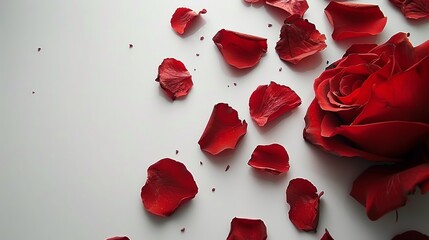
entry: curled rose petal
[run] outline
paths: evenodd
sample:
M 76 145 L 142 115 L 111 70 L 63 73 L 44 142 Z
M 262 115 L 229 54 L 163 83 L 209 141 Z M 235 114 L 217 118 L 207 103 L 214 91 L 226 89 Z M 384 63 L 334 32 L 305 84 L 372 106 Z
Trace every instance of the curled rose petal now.
M 399 234 L 392 238 L 392 240 L 429 240 L 429 236 L 426 235 L 414 230 L 410 230 L 403 233 Z
M 314 24 L 310 23 L 307 19 L 303 19 L 297 15 L 294 15 L 287 18 L 284 23 L 281 29 L 280 35 L 280 39 L 276 45 L 276 51 L 282 60 L 289 62 L 293 64 L 296 64 L 303 59 L 323 50 L 327 46 L 325 42 L 326 38 L 324 34 L 322 34 L 316 29 Z
M 290 15 L 298 15 L 302 17 L 309 7 L 307 1 L 305 0 L 266 0 L 266 4 L 283 10 L 287 12 Z
M 289 214 L 289 218 L 296 228 L 303 231 L 316 231 L 318 223 L 319 217 L 319 203 L 320 199 L 323 194 L 323 190 L 320 194 L 317 194 L 317 190 L 315 186 L 309 181 L 301 178 L 297 178 L 290 181 L 288 186 L 286 190 L 286 198 L 287 202 L 290 206 Z
M 425 0 L 389 0 L 390 2 L 400 9 L 406 18 L 415 20 L 418 19 L 429 18 L 429 1 Z
M 267 51 L 267 39 L 237 32 L 222 29 L 217 32 L 213 39 L 214 42 L 221 53 L 225 61 L 230 65 L 239 69 L 251 68 L 255 66 L 259 62 L 261 58 Z
M 256 169 L 260 169 L 276 175 L 287 172 L 290 168 L 289 163 L 289 158 L 288 154 L 286 150 L 282 145 L 278 144 L 273 144 L 269 145 L 258 145 L 253 152 L 249 161 L 247 164 Z
M 194 198 L 198 192 L 198 188 L 191 173 L 186 168 L 184 164 L 169 158 L 164 158 L 150 166 L 147 170 L 147 180 L 141 191 L 141 198 L 145 209 L 152 214 L 164 217 L 169 216 L 174 213 L 174 211 L 184 203 Z
M 175 98 L 186 96 L 192 87 L 193 86 L 192 77 L 191 75 L 182 62 L 173 58 L 165 58 L 161 64 L 158 68 L 158 75 L 155 81 L 159 82 L 161 87 L 167 95 L 167 96 L 173 100 L 177 99 Z
M 234 149 L 241 138 L 246 134 L 247 130 L 247 124 L 245 120 L 241 121 L 238 117 L 238 112 L 227 104 L 223 103 L 217 103 L 214 107 L 209 120 L 203 133 L 198 143 L 201 149 L 213 155 L 216 155 L 223 151 L 227 149 Z
M 325 13 L 329 21 L 334 29 L 331 37 L 335 40 L 341 40 L 350 38 L 377 35 L 383 30 L 387 22 L 387 17 L 385 17 L 378 6 L 379 5 L 353 3 L 347 2 L 341 2 L 331 1 L 325 9 Z
M 326 228 L 325 231 L 325 232 L 321 239 L 322 240 L 334 240 Z
M 129 238 L 125 236 L 115 236 L 117 237 L 112 237 L 105 240 L 129 240 Z
M 180 8 L 177 8 L 172 17 L 170 21 L 172 27 L 174 31 L 181 35 L 185 33 L 186 30 L 191 24 L 199 15 L 207 13 L 206 9 L 202 9 L 199 13 L 197 13 L 191 9 L 183 7 Z
M 229 234 L 227 238 L 227 240 L 266 240 L 267 238 L 267 230 L 265 225 L 263 221 L 259 219 L 252 219 L 240 218 L 234 217 L 231 222 L 231 226 Z
M 278 84 L 272 81 L 269 85 L 262 85 L 257 88 L 251 95 L 249 101 L 249 106 L 251 118 L 260 126 L 263 126 L 284 114 L 298 107 L 301 103 L 301 99 L 293 90 L 286 86 Z

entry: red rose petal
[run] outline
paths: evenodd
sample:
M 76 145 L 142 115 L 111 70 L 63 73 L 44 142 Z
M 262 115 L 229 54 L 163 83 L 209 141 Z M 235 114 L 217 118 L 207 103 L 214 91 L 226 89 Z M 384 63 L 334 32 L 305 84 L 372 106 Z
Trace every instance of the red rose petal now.
M 213 155 L 216 155 L 223 151 L 227 149 L 234 149 L 241 138 L 241 137 L 245 135 L 247 131 L 247 124 L 245 120 L 241 121 L 238 117 L 238 112 L 227 104 L 223 103 L 217 103 L 214 107 L 209 120 L 205 129 L 198 143 L 201 149 Z
M 376 35 L 380 33 L 384 28 L 387 22 L 387 17 L 385 17 L 378 6 L 379 5 L 363 4 L 331 1 L 325 9 L 325 13 L 334 30 L 331 37 L 335 40 L 340 40 L 357 37 Z
M 290 168 L 289 163 L 289 158 L 288 154 L 286 150 L 282 145 L 276 144 L 269 145 L 258 145 L 253 152 L 249 161 L 247 164 L 256 169 L 260 169 L 276 175 L 287 172 Z
M 117 237 L 112 237 L 105 240 L 129 240 L 129 238 L 125 236 L 115 236 Z
M 214 42 L 221 53 L 225 61 L 230 65 L 235 67 L 239 69 L 251 68 L 255 66 L 260 60 L 262 56 L 266 53 L 267 49 L 267 39 L 259 37 L 222 29 L 216 33 L 216 34 L 213 38 Z
M 306 0 L 266 0 L 266 4 L 274 7 L 279 8 L 287 12 L 288 14 L 293 15 L 298 15 L 302 17 L 309 7 L 308 4 Z
M 254 91 L 250 97 L 249 102 L 249 106 L 251 118 L 260 126 L 263 126 L 284 114 L 298 107 L 301 103 L 301 99 L 293 90 L 286 86 L 278 84 L 272 81 L 269 85 L 261 85 Z
M 144 207 L 147 211 L 153 214 L 164 217 L 173 214 L 176 209 L 184 203 L 194 198 L 198 192 L 198 188 L 191 173 L 186 168 L 182 163 L 168 158 L 164 158 L 150 166 L 147 170 L 147 180 L 141 191 L 141 196 Z
M 325 49 L 327 45 L 326 45 L 325 41 L 326 39 L 324 34 L 322 34 L 316 29 L 314 24 L 310 23 L 307 19 L 303 19 L 297 15 L 292 16 L 287 18 L 284 23 L 281 29 L 280 35 L 280 39 L 275 47 L 276 51 L 282 60 L 295 64 L 305 58 Z
M 406 18 L 411 19 L 415 19 L 429 18 L 429 2 L 426 0 L 390 0 L 390 2 L 400 9 Z
M 231 226 L 229 234 L 227 238 L 227 240 L 266 240 L 267 238 L 267 230 L 265 225 L 263 221 L 259 219 L 250 219 L 240 218 L 234 217 L 231 222 Z
M 334 240 L 326 228 L 325 231 L 325 232 L 321 239 L 322 240 Z
M 296 228 L 303 231 L 315 231 L 317 227 L 319 218 L 319 203 L 320 199 L 323 194 L 323 190 L 320 194 L 317 194 L 317 190 L 315 186 L 309 181 L 301 178 L 297 178 L 290 181 L 288 186 L 286 190 L 286 199 L 290 206 L 289 218 Z
M 261 1 L 264 1 L 262 0 L 244 0 L 245 2 L 250 3 L 257 3 Z
M 207 11 L 204 9 L 197 13 L 191 9 L 183 7 L 181 8 L 177 8 L 172 17 L 170 21 L 172 29 L 181 35 L 185 33 L 186 30 L 195 19 L 197 17 L 202 14 L 205 14 Z
M 350 195 L 356 199 L 360 203 L 366 207 L 366 212 L 370 220 L 377 220 L 385 214 L 400 207 L 405 205 L 407 200 L 407 195 L 414 192 L 416 187 L 421 183 L 429 180 L 429 164 L 425 163 L 409 168 L 393 166 L 373 166 L 364 171 L 354 182 Z
M 429 236 L 426 235 L 414 230 L 410 230 L 403 233 L 399 234 L 392 238 L 392 240 L 429 240 Z
M 173 58 L 165 58 L 161 64 L 158 68 L 158 75 L 156 79 L 159 82 L 161 87 L 170 99 L 174 100 L 179 97 L 186 96 L 192 87 L 193 86 L 192 77 L 191 75 L 182 62 Z

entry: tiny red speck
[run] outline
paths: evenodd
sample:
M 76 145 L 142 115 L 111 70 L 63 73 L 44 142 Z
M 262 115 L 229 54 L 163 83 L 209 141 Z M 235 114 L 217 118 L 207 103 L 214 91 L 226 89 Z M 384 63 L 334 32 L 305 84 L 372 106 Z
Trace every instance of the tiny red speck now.
M 272 27 L 272 24 L 270 23 L 269 22 L 268 27 Z
M 201 41 L 204 40 L 204 36 L 201 36 L 200 39 Z
M 37 50 L 39 53 L 41 50 L 40 46 Z
M 197 53 L 196 56 L 199 56 L 201 54 Z
M 410 35 L 409 31 L 407 34 L 407 37 L 411 36 Z
M 181 228 L 183 229 L 180 230 L 182 233 L 185 232 L 185 228 Z
M 282 71 L 282 67 L 280 67 L 279 70 L 280 73 Z
M 329 61 L 326 61 L 326 64 L 329 64 Z
M 235 87 L 236 85 L 237 87 L 237 83 L 233 83 Z
M 129 44 L 129 48 L 133 48 L 133 44 Z
M 215 192 L 216 189 L 214 188 L 212 188 L 212 192 Z
M 230 169 L 230 165 L 227 165 L 225 171 L 225 172 L 229 170 Z
M 200 161 L 200 165 L 203 165 L 202 161 Z
M 175 151 L 176 155 L 179 153 L 179 150 L 177 150 Z
M 32 91 L 32 94 L 35 94 L 35 91 Z

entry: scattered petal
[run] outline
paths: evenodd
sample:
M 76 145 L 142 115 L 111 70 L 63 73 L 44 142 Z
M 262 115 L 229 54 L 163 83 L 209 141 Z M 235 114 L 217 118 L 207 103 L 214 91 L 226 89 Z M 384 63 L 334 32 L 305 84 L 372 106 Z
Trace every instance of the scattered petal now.
M 245 135 L 247 131 L 247 124 L 245 120 L 241 121 L 238 117 L 238 112 L 227 104 L 225 103 L 217 103 L 214 107 L 209 120 L 205 129 L 198 143 L 201 149 L 213 155 L 216 155 L 223 151 L 227 149 L 234 149 L 241 138 L 241 137 Z
M 169 216 L 174 213 L 174 211 L 184 203 L 194 198 L 198 192 L 198 188 L 191 173 L 186 168 L 184 164 L 169 158 L 164 158 L 150 166 L 147 170 L 147 180 L 141 191 L 141 196 L 144 207 L 148 212 L 162 217 Z
M 417 20 L 418 19 L 429 18 L 429 1 L 425 0 L 389 0 L 389 1 L 400 9 L 406 18 L 411 19 Z
M 392 240 L 429 240 L 429 236 L 426 235 L 414 230 L 410 230 L 403 233 L 399 234 L 392 238 Z
M 319 217 L 319 203 L 320 199 L 323 194 L 323 190 L 320 194 L 317 194 L 317 190 L 315 186 L 309 181 L 301 178 L 297 178 L 290 181 L 288 186 L 286 190 L 286 199 L 290 206 L 289 218 L 294 225 L 298 230 L 307 231 L 316 231 L 318 223 Z
M 129 240 L 129 238 L 125 236 L 115 236 L 117 237 L 112 237 L 105 240 Z
M 226 240 L 267 240 L 267 231 L 265 223 L 259 219 L 252 219 L 240 218 L 234 217 L 231 222 L 231 226 L 229 234 Z
M 286 86 L 278 84 L 272 81 L 269 85 L 261 85 L 254 91 L 250 97 L 249 102 L 249 106 L 251 118 L 260 126 L 263 126 L 284 114 L 298 107 L 301 103 L 301 99 L 293 90 Z
M 173 100 L 177 99 L 175 98 L 186 96 L 192 87 L 193 86 L 192 77 L 191 75 L 182 62 L 173 58 L 165 58 L 161 64 L 158 68 L 158 75 L 156 79 L 160 84 L 161 87 L 167 95 L 167 96 Z
M 287 12 L 290 15 L 298 15 L 302 17 L 309 7 L 307 1 L 305 0 L 266 0 L 266 4 L 283 10 Z
M 259 37 L 241 33 L 222 29 L 212 38 L 214 42 L 221 53 L 225 61 L 230 65 L 235 67 L 239 69 L 251 68 L 255 66 L 259 62 L 261 58 L 267 51 L 267 39 Z
M 288 154 L 286 150 L 282 145 L 278 144 L 273 144 L 269 145 L 258 145 L 253 152 L 249 161 L 247 164 L 254 168 L 263 170 L 275 175 L 279 175 L 279 174 L 288 172 L 289 168 L 290 168 L 289 163 L 289 158 Z
M 191 24 L 195 19 L 197 17 L 202 14 L 204 14 L 207 12 L 204 8 L 198 13 L 197 13 L 191 9 L 183 7 L 179 8 L 178 7 L 172 16 L 172 17 L 170 21 L 172 27 L 174 31 L 181 35 L 185 33 L 186 30 Z
M 334 240 L 326 228 L 325 231 L 325 232 L 321 239 L 322 240 Z

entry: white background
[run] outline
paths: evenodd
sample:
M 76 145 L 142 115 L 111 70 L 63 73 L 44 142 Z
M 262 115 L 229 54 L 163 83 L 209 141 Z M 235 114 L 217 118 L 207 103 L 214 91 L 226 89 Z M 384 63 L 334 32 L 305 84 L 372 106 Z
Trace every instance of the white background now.
M 398 31 L 409 32 L 414 46 L 428 39 L 429 21 L 411 22 L 385 0 L 376 2 L 388 18 L 387 26 L 380 36 L 335 42 L 331 38 L 332 29 L 323 11 L 329 1 L 308 0 L 310 7 L 304 16 L 327 36 L 327 49 L 295 66 L 282 62 L 274 50 L 283 20 L 279 11 L 261 5 L 251 6 L 239 0 L 196 1 L 188 0 L 91 0 L 56 1 L 52 0 L 1 0 L 0 6 L 0 238 L 11 240 L 34 239 L 95 240 L 124 234 L 134 239 L 226 239 L 232 217 L 261 218 L 267 226 L 269 239 L 320 239 L 326 227 L 335 239 L 389 239 L 396 234 L 413 228 L 427 233 L 429 217 L 428 196 L 412 195 L 407 206 L 400 209 L 397 223 L 394 211 L 374 223 L 367 218 L 363 207 L 349 196 L 352 182 L 370 163 L 355 159 L 338 158 L 322 152 L 305 142 L 302 137 L 305 111 L 314 96 L 312 82 L 326 67 L 326 61 L 336 61 L 353 42 L 383 42 Z M 146 168 L 165 156 L 184 162 L 200 187 L 197 197 L 168 218 L 158 218 L 144 211 L 140 198 L 140 190 L 146 180 Z M 215 157 L 202 153 L 197 143 L 204 129 L 213 107 L 217 102 L 226 102 L 238 111 L 240 117 L 249 123 L 247 134 L 235 150 Z M 289 86 L 302 98 L 302 105 L 292 113 L 261 129 L 249 118 L 248 97 L 257 86 L 272 81 Z M 268 51 L 256 68 L 242 71 L 234 70 L 225 63 L 211 39 L 222 28 L 268 38 Z M 298 232 L 288 218 L 289 207 L 285 201 L 285 190 L 289 181 L 297 177 L 308 178 L 324 194 L 321 201 L 318 233 Z M 186 98 L 172 102 L 164 94 L 155 80 L 158 66 L 168 56 L 182 61 L 193 76 L 194 86 Z M 287 175 L 276 177 L 258 173 L 246 164 L 257 144 L 268 144 L 276 142 L 282 144 L 289 151 L 291 168 Z M 184 37 L 179 36 L 171 29 L 169 21 L 176 8 L 184 6 L 198 11 L 205 7 L 208 11 Z M 224 172 L 227 165 L 232 167 Z

